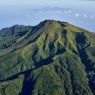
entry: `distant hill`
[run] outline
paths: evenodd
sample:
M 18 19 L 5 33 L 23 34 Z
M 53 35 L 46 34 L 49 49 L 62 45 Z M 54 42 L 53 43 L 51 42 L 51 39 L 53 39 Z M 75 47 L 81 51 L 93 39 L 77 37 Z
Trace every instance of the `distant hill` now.
M 95 33 L 90 32 L 81 28 L 77 27 L 66 22 L 57 21 L 53 20 L 46 20 L 35 26 L 29 26 L 15 25 L 11 27 L 0 30 L 0 95 L 94 95 L 95 93 Z
M 32 26 L 28 26 L 20 25 L 14 25 L 14 26 L 6 28 L 4 28 L 1 30 L 0 31 L 0 36 L 11 36 L 16 34 L 20 32 L 24 32 L 30 30 L 28 29 L 32 29 Z

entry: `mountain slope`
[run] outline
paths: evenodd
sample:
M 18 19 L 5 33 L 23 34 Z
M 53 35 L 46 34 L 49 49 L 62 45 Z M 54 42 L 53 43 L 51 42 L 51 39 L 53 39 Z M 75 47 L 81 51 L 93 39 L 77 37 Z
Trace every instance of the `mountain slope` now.
M 0 36 L 0 94 L 3 95 L 91 95 L 95 94 L 94 86 L 95 82 L 94 76 L 95 76 L 94 70 L 95 70 L 95 34 L 87 31 L 85 30 L 69 24 L 65 22 L 56 21 L 52 20 L 46 20 L 35 26 L 30 29 L 26 30 L 26 27 L 25 30 L 27 32 L 23 33 L 24 29 L 20 35 L 18 34 L 18 30 L 15 34 L 4 37 Z

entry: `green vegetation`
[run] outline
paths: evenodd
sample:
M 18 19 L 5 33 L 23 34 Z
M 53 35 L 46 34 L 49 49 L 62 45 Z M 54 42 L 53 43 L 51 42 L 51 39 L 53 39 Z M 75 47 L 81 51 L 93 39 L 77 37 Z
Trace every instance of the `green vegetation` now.
M 94 91 L 95 85 L 95 33 L 92 33 L 85 30 L 69 24 L 65 22 L 61 22 L 52 20 L 45 20 L 38 25 L 33 27 L 29 26 L 14 26 L 10 28 L 3 30 L 1 30 L 2 34 L 0 37 L 0 95 L 94 95 L 95 93 L 95 89 Z M 15 30 L 10 30 L 13 29 Z

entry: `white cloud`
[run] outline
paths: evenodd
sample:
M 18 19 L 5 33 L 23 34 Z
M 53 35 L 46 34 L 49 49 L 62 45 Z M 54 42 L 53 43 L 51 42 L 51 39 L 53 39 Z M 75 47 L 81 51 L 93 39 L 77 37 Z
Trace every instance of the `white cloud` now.
M 80 18 L 78 17 L 88 18 L 90 16 L 87 14 L 81 13 L 77 13 L 76 12 L 75 17 Z
M 89 16 L 85 14 L 81 15 L 85 18 L 87 18 Z
M 94 19 L 95 17 L 95 13 L 93 13 L 89 14 L 84 12 L 85 13 L 77 11 L 71 9 L 57 8 L 49 8 L 45 9 L 49 11 L 47 11 L 46 12 L 44 8 L 40 9 L 36 9 L 28 10 L 24 11 L 26 10 L 22 11 L 19 11 L 15 13 L 15 15 L 27 17 L 31 17 L 36 18 L 39 16 L 42 16 L 44 12 L 44 17 L 46 13 L 46 17 L 48 12 L 48 15 L 50 12 L 51 15 L 55 16 L 53 14 L 55 14 L 56 13 L 58 17 L 60 14 L 63 14 L 67 16 L 71 15 L 69 16 L 73 15 L 71 16 L 78 18 L 82 18 L 87 19 L 85 18 Z M 52 11 L 52 15 L 51 13 L 51 9 Z M 58 14 L 59 14 L 59 15 L 58 16 Z
M 81 14 L 77 13 L 76 12 L 75 17 L 77 17 L 77 18 L 81 16 Z

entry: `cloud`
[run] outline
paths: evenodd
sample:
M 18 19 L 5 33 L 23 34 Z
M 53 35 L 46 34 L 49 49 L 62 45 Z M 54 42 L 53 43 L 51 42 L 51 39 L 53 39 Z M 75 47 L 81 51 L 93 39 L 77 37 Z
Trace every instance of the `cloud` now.
M 75 13 L 75 17 L 80 18 L 78 17 L 88 18 L 88 15 L 86 14 L 79 13 Z
M 14 15 L 18 16 L 31 17 L 37 17 L 37 15 L 41 16 L 47 14 L 45 15 L 52 14 L 50 15 L 57 14 L 55 15 L 65 14 L 69 14 L 73 12 L 73 10 L 72 9 L 68 9 L 56 7 L 52 8 L 48 7 L 45 8 L 35 9 L 24 11 L 19 11 L 14 14 Z
M 85 18 L 87 18 L 89 16 L 86 14 L 81 15 Z
M 77 17 L 77 18 L 81 16 L 81 14 L 77 13 L 76 12 L 75 17 Z
M 62 18 L 64 14 L 65 19 L 66 18 L 70 16 L 74 17 L 73 18 L 77 17 L 75 18 L 80 18 L 81 19 L 82 18 L 87 19 L 85 18 L 94 19 L 95 17 L 95 13 L 94 12 L 92 13 L 87 13 L 82 11 L 70 9 L 58 8 L 59 7 L 50 8 L 46 7 L 48 8 L 33 9 L 32 10 L 20 11 L 16 12 L 14 15 L 23 17 L 27 17 L 28 19 L 28 17 L 31 18 L 29 17 L 34 18 L 44 18 L 48 17 L 49 19 L 49 17 L 53 18 L 57 17 L 58 18 Z

